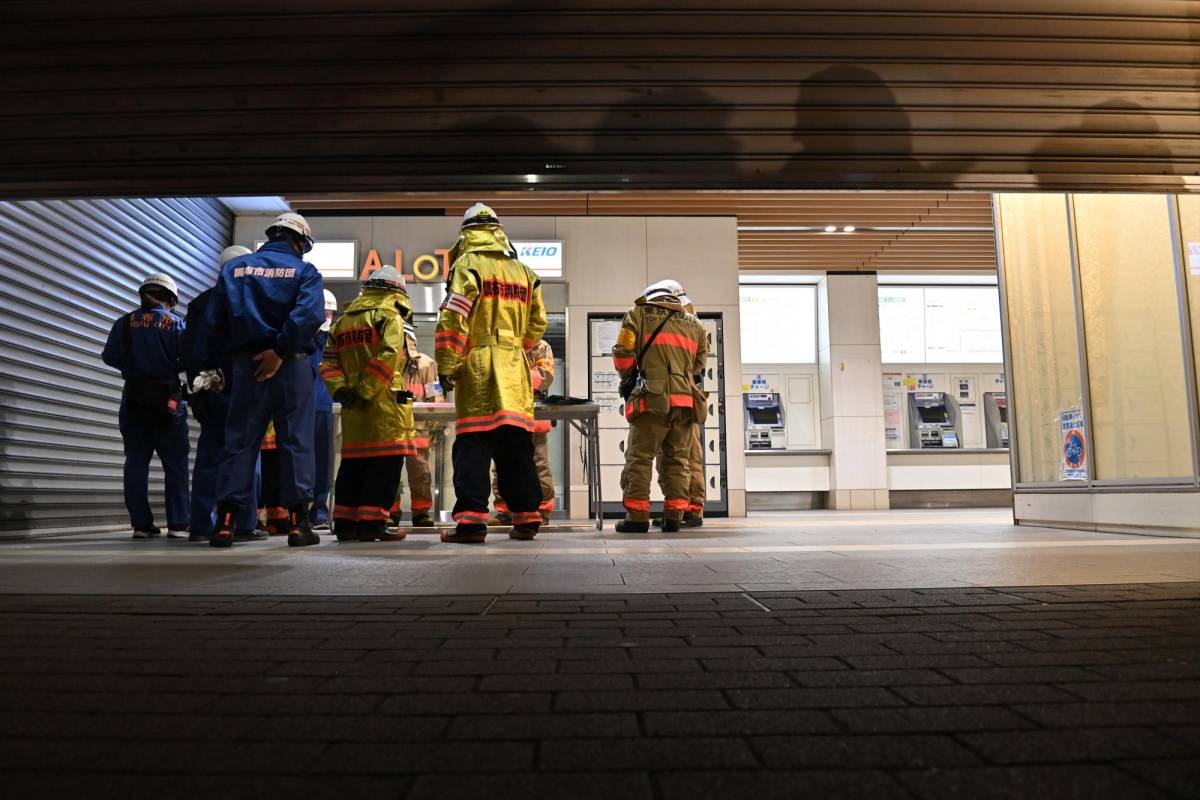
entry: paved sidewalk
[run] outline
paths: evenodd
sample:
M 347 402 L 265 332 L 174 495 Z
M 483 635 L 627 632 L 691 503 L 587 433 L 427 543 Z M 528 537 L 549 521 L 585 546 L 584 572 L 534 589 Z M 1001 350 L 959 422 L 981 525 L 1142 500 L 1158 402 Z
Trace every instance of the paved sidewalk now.
M 8 798 L 270 797 L 656 799 L 841 797 L 1026 798 L 1200 797 L 1200 582 L 1152 585 L 734 593 L 347 597 L 0 595 L 0 785 Z

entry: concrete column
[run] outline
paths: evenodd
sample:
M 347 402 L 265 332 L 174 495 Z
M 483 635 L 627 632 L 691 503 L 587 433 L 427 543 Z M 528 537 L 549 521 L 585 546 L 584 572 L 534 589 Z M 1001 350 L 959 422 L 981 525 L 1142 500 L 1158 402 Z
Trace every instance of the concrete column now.
M 830 463 L 830 507 L 839 510 L 872 510 L 889 508 L 881 384 L 881 360 L 878 312 L 877 279 L 874 273 L 830 273 L 818 285 L 818 359 L 820 374 L 822 444 L 832 451 Z

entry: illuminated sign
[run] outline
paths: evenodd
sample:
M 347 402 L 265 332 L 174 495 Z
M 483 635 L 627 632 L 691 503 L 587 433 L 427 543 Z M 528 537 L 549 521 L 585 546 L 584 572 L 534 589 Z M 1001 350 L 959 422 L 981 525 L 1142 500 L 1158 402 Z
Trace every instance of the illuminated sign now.
M 325 279 L 353 279 L 356 275 L 357 252 L 358 246 L 357 241 L 322 240 L 315 243 L 311 251 L 304 256 L 305 260 L 313 264 Z M 263 245 L 264 241 L 255 241 L 255 250 Z
M 449 249 L 438 248 L 429 253 L 418 254 L 406 263 L 403 248 L 395 248 L 393 265 L 399 270 L 407 282 L 426 283 L 447 281 L 450 266 L 448 258 Z M 524 242 L 513 240 L 518 253 L 518 258 L 541 278 L 560 278 L 563 273 L 563 243 L 559 241 Z M 374 271 L 382 267 L 384 263 L 377 249 L 373 248 L 368 251 L 359 273 L 359 280 L 364 280 Z

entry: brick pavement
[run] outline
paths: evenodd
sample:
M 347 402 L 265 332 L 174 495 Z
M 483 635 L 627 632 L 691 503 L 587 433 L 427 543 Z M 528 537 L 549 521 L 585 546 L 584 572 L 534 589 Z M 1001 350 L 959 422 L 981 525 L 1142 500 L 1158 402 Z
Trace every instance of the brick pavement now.
M 5 797 L 139 797 L 596 798 L 993 797 L 1200 797 L 1200 584 L 668 595 L 309 597 L 0 596 L 0 781 Z

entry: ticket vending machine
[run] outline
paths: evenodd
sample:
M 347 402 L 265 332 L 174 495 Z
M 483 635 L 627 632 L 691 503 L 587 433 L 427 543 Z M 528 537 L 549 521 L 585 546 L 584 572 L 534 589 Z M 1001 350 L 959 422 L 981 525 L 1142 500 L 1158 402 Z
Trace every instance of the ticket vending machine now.
M 908 395 L 910 447 L 914 449 L 926 449 L 961 448 L 961 432 L 959 428 L 958 410 L 954 401 L 946 392 L 915 392 Z
M 786 448 L 786 438 L 783 411 L 779 392 L 748 393 L 743 396 L 744 400 L 746 427 L 746 450 L 782 450 Z
M 987 448 L 1009 448 L 1009 422 L 1006 392 L 989 392 L 984 394 L 984 403 L 986 444 Z

